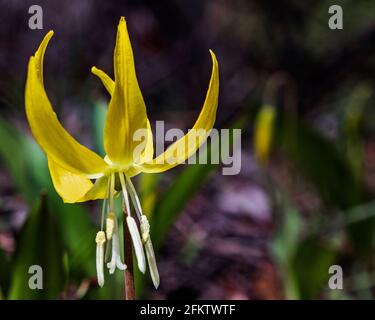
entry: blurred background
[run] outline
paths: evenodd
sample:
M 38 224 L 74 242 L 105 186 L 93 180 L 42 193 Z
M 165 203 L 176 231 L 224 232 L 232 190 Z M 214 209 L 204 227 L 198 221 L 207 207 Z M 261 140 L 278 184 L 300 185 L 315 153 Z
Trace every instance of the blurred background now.
M 161 284 L 157 292 L 153 289 L 149 275 L 137 278 L 137 294 L 139 298 L 155 299 L 373 299 L 375 292 L 375 114 L 374 110 L 375 56 L 375 2 L 370 0 L 345 1 L 285 0 L 275 1 L 235 0 L 201 1 L 197 0 L 131 1 L 56 1 L 0 0 L 0 298 L 8 299 L 121 299 L 123 291 L 123 274 L 118 271 L 111 277 L 107 276 L 104 288 L 99 290 L 95 275 L 95 236 L 100 220 L 101 201 L 72 205 L 63 204 L 52 187 L 45 156 L 32 137 L 25 117 L 23 96 L 28 61 L 49 29 L 56 32 L 47 50 L 44 69 L 46 90 L 61 121 L 70 133 L 82 143 L 102 154 L 102 132 L 108 97 L 100 82 L 89 72 L 93 64 L 113 75 L 112 60 L 117 24 L 121 15 L 126 17 L 135 56 L 138 77 L 153 128 L 156 120 L 166 120 L 166 128 L 191 128 L 203 104 L 211 70 L 210 48 L 216 53 L 220 68 L 220 100 L 215 128 L 238 128 L 242 130 L 241 172 L 234 176 L 222 176 L 221 165 L 184 165 L 163 174 L 137 176 L 135 182 L 152 225 L 152 238 L 156 248 Z M 328 9 L 331 4 L 341 5 L 344 13 L 344 30 L 330 30 Z M 30 290 L 28 269 L 33 263 L 43 266 L 44 290 Z M 30 30 L 28 9 L 33 3 L 43 7 L 43 30 Z M 330 290 L 328 285 L 330 265 L 341 265 L 343 272 L 343 290 Z

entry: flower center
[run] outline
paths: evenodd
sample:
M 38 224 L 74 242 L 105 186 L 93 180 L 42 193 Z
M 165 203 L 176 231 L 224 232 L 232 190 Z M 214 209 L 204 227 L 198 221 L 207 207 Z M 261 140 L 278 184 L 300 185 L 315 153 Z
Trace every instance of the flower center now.
M 116 173 L 120 174 L 122 171 L 123 173 L 127 172 L 130 167 L 130 165 L 126 165 L 120 164 L 113 162 L 107 155 L 104 157 L 104 161 L 109 165 L 108 173 L 106 174 Z

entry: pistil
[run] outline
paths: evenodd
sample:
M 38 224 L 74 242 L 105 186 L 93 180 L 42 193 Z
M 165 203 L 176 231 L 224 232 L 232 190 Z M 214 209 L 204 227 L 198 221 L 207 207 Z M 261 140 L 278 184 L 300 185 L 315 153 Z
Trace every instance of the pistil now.
M 118 227 L 117 218 L 115 214 L 114 202 L 115 186 L 115 176 L 113 172 L 110 177 L 110 181 L 109 200 L 109 212 L 107 215 L 106 223 L 106 227 L 107 239 L 112 241 L 111 261 L 107 263 L 107 268 L 109 269 L 109 273 L 113 274 L 116 268 L 116 267 L 121 270 L 126 270 L 126 264 L 122 263 L 121 258 L 119 242 Z

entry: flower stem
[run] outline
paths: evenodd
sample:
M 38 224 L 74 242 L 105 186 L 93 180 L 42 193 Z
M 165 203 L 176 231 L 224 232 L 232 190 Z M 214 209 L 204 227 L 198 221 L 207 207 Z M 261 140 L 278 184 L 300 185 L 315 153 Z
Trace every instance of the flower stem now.
M 123 213 L 123 222 L 124 244 L 124 256 L 125 262 L 127 266 L 126 270 L 124 271 L 125 289 L 125 300 L 135 300 L 135 288 L 134 281 L 133 258 L 133 251 L 131 237 L 128 227 L 126 219 L 127 214 L 124 208 Z

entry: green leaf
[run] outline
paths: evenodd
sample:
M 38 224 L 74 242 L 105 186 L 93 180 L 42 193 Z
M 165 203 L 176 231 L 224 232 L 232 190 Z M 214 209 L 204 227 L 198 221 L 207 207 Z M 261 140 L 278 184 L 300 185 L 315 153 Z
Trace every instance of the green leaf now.
M 93 128 L 94 138 L 96 149 L 100 155 L 104 157 L 105 156 L 104 143 L 104 130 L 106 114 L 107 110 L 106 105 L 105 103 L 101 101 L 97 101 L 94 105 L 92 117 L 93 121 Z
M 75 204 L 73 205 L 64 204 L 55 191 L 49 173 L 46 156 L 33 139 L 23 135 L 12 127 L 5 120 L 0 119 L 0 154 L 0 158 L 5 165 L 22 197 L 30 204 L 33 204 L 42 189 L 48 190 L 48 200 L 49 207 L 53 209 L 64 243 L 68 250 L 69 255 L 70 271 L 73 276 L 91 275 L 95 275 L 95 229 L 89 218 L 87 211 L 82 205 Z
M 372 88 L 366 84 L 361 83 L 355 87 L 351 93 L 345 106 L 344 113 L 344 117 L 342 123 L 342 129 L 344 144 L 344 149 L 357 179 L 358 180 L 362 179 L 364 154 L 360 129 L 360 127 L 364 114 L 366 103 L 369 99 L 372 93 Z
M 69 256 L 69 262 L 71 273 L 78 276 L 85 275 L 95 275 L 95 269 L 95 229 L 89 218 L 86 208 L 79 204 L 64 204 L 62 200 L 55 191 L 49 173 L 46 156 L 39 147 L 33 140 L 28 139 L 25 144 L 27 150 L 31 151 L 28 154 L 27 173 L 30 178 L 29 180 L 33 180 L 37 191 L 47 188 L 48 192 L 48 201 L 49 205 L 53 210 L 57 219 L 63 240 L 68 250 Z
M 95 241 L 96 229 L 89 219 L 87 211 L 83 206 L 76 204 L 64 204 L 60 198 L 56 195 L 52 193 L 50 204 L 54 209 L 58 218 L 59 225 L 64 243 L 68 251 L 69 259 L 69 267 L 70 275 L 78 279 L 84 276 L 95 276 Z
M 361 190 L 360 183 L 351 166 L 346 153 L 340 151 L 334 142 L 327 139 L 306 123 L 302 121 L 296 122 L 285 116 L 278 128 L 278 139 L 282 149 L 297 166 L 301 169 L 305 176 L 315 187 L 327 204 L 331 207 L 342 209 L 344 214 L 351 208 L 358 206 L 366 199 L 366 194 Z M 371 218 L 366 221 L 360 221 L 349 225 L 347 229 L 351 238 L 355 250 L 365 258 L 375 247 L 375 218 Z M 293 135 L 290 128 L 294 128 L 295 134 Z
M 156 204 L 157 198 L 157 186 L 159 179 L 159 175 L 155 174 L 150 174 L 144 173 L 140 175 L 138 182 L 138 193 L 140 197 L 141 201 L 142 208 L 144 213 L 150 217 L 154 210 Z
M 63 248 L 59 230 L 55 217 L 50 211 L 45 193 L 40 198 L 33 207 L 25 223 L 20 232 L 16 251 L 11 285 L 9 299 L 57 299 L 63 290 L 65 282 L 65 278 L 63 262 Z M 30 289 L 29 282 L 34 273 L 29 274 L 29 268 L 34 265 L 41 266 L 43 273 L 42 281 L 43 285 L 43 289 Z
M 360 203 L 361 199 L 361 194 L 359 186 L 348 161 L 345 154 L 339 152 L 337 146 L 332 142 L 325 138 L 305 122 L 300 121 L 297 123 L 292 118 L 285 116 L 278 127 L 278 131 L 276 136 L 279 140 L 276 145 L 280 145 L 282 149 L 295 163 L 302 171 L 309 180 L 315 185 L 317 190 L 322 196 L 328 204 L 336 206 L 342 209 L 347 209 Z
M 0 298 L 1 301 L 1 296 L 7 296 L 9 288 L 11 276 L 11 270 L 12 268 L 10 259 L 7 257 L 4 251 L 0 249 Z
M 29 199 L 33 197 L 32 183 L 28 181 L 26 173 L 26 165 L 27 155 L 23 147 L 24 140 L 22 136 L 9 124 L 4 120 L 0 118 L 0 158 L 8 171 L 13 177 L 13 181 L 18 189 L 21 193 L 24 198 Z
M 98 286 L 91 286 L 84 299 L 91 300 L 120 300 L 124 298 L 124 272 L 120 270 L 116 270 L 114 274 L 110 275 L 106 269 L 105 276 L 105 285 L 101 288 Z
M 294 259 L 293 260 L 293 271 L 295 274 L 299 289 L 301 299 L 314 299 L 318 298 L 323 289 L 326 289 L 328 284 L 329 275 L 328 271 L 330 266 L 333 265 L 336 258 L 336 251 L 332 249 L 328 246 L 320 242 L 318 238 L 314 237 L 311 237 L 304 240 L 299 246 Z
M 271 245 L 273 254 L 280 269 L 281 270 L 284 287 L 285 295 L 287 299 L 298 299 L 300 294 L 293 270 L 292 263 L 299 246 L 302 223 L 299 212 L 288 202 L 285 199 L 281 211 L 282 214 L 279 229 Z

